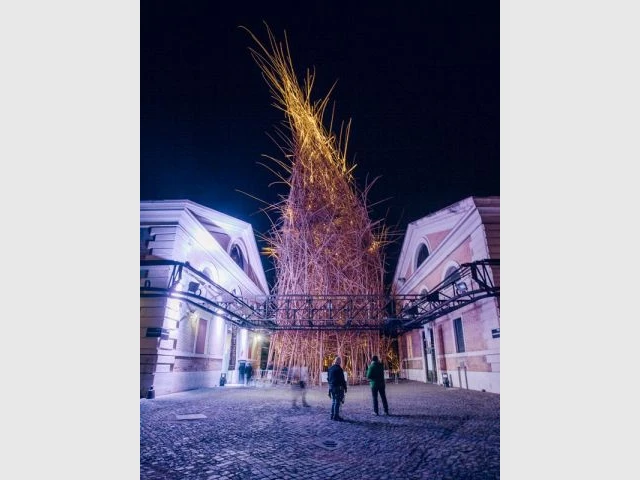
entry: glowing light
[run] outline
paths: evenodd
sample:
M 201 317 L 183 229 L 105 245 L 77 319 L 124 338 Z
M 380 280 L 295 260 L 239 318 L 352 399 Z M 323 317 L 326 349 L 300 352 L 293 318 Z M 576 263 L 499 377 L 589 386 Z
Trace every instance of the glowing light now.
M 224 327 L 224 320 L 218 316 L 216 316 L 214 321 L 215 329 L 215 338 L 221 338 L 222 336 L 223 331 Z
M 180 310 L 181 302 L 180 300 L 172 298 L 168 298 L 166 304 L 168 309 L 173 315 L 176 319 Z
M 346 153 L 351 124 L 342 125 L 337 135 L 332 133 L 333 117 L 327 129 L 322 121 L 331 94 L 318 101 L 311 101 L 311 92 L 316 74 L 308 71 L 302 85 L 298 82 L 289 53 L 289 47 L 285 36 L 284 45 L 277 41 L 267 26 L 268 46 L 264 45 L 249 31 L 258 48 L 249 49 L 269 86 L 277 107 L 284 112 L 289 135 L 279 132 L 285 144 L 281 145 L 286 161 L 273 159 L 283 173 L 271 169 L 289 188 L 288 196 L 268 209 L 279 214 L 279 219 L 273 223 L 264 253 L 274 258 L 276 273 L 276 292 L 280 294 L 382 294 L 384 273 L 382 247 L 387 243 L 385 226 L 369 219 L 366 198 L 370 185 L 360 192 L 353 177 L 354 166 L 347 165 Z M 362 372 L 373 355 L 387 355 L 391 341 L 375 332 L 336 331 L 330 332 L 280 331 L 270 338 L 269 360 L 277 370 L 285 365 L 304 365 L 308 367 L 311 381 L 318 381 L 322 367 L 328 361 L 320 355 L 341 355 L 346 358 L 342 366 L 348 370 Z M 365 313 L 349 320 L 362 323 L 369 321 Z M 275 321 L 285 325 L 293 320 L 280 316 Z M 346 322 L 347 318 L 335 318 L 338 324 Z
M 197 311 L 193 310 L 194 311 L 190 311 L 188 316 L 190 321 L 191 321 L 192 325 L 195 325 L 197 322 L 199 318 L 199 314 Z
M 247 330 L 243 328 L 243 329 L 240 330 L 239 340 L 240 354 L 240 358 L 246 358 L 246 352 L 248 336 L 247 334 Z

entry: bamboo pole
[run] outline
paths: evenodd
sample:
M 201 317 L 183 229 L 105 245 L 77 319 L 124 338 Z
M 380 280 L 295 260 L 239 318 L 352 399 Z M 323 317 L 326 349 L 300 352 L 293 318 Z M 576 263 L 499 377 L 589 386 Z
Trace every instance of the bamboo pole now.
M 387 243 L 386 230 L 381 221 L 371 221 L 366 200 L 370 185 L 360 192 L 353 176 L 354 167 L 347 163 L 347 150 L 350 122 L 340 127 L 338 135 L 332 132 L 333 117 L 327 130 L 323 122 L 330 94 L 315 102 L 310 99 L 315 74 L 308 70 L 302 86 L 296 77 L 285 33 L 284 43 L 278 42 L 267 26 L 268 44 L 264 45 L 248 30 L 257 47 L 249 49 L 271 91 L 274 105 L 285 114 L 283 128 L 277 131 L 285 160 L 272 159 L 276 165 L 272 170 L 289 188 L 289 194 L 278 203 L 267 207 L 266 212 L 276 218 L 266 239 L 268 244 L 265 253 L 273 257 L 276 273 L 275 293 L 283 295 L 294 294 L 324 295 L 329 294 L 364 295 L 382 295 L 384 270 L 383 248 Z M 321 376 L 336 355 L 341 355 L 350 383 L 358 383 L 373 354 L 388 358 L 391 351 L 391 341 L 376 331 L 341 330 L 316 332 L 284 330 L 272 334 L 269 357 L 274 369 L 274 378 L 283 370 L 305 365 L 309 368 L 309 383 L 318 385 Z M 343 314 L 336 319 L 337 324 L 368 325 L 371 321 L 366 313 L 348 318 Z M 287 317 L 282 308 L 275 321 L 283 326 L 292 325 L 295 320 Z M 302 301 L 293 301 L 292 307 L 305 308 Z

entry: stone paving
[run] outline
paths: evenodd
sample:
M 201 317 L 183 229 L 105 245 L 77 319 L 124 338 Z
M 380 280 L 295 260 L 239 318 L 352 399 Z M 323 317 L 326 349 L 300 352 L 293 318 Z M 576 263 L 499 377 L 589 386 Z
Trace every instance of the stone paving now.
M 391 416 L 373 416 L 369 385 L 350 386 L 341 413 L 345 422 L 330 421 L 331 401 L 324 386 L 307 388 L 308 407 L 292 408 L 290 386 L 230 386 L 195 390 L 140 400 L 140 476 L 141 480 L 162 479 L 319 479 L 394 479 L 498 479 L 500 475 L 500 395 L 408 381 L 386 384 Z

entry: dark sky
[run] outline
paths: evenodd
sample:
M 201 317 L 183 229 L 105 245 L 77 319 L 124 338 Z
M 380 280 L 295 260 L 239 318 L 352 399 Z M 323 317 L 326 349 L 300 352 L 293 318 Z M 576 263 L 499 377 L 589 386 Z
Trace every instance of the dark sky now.
M 140 199 L 188 199 L 251 223 L 257 233 L 266 233 L 270 222 L 260 210 L 262 204 L 239 190 L 272 203 L 286 190 L 269 184 L 277 178 L 260 164 L 266 155 L 281 158 L 280 150 L 269 136 L 284 118 L 273 105 L 269 90 L 247 48 L 255 45 L 240 25 L 244 25 L 266 42 L 265 21 L 280 40 L 286 30 L 295 69 L 301 79 L 307 68 L 316 68 L 315 100 L 325 96 L 332 84 L 338 81 L 331 97 L 335 110 L 334 125 L 353 120 L 347 159 L 357 165 L 355 172 L 361 189 L 367 179 L 379 177 L 369 194 L 370 203 L 382 202 L 373 208 L 372 217 L 380 220 L 399 233 L 395 245 L 387 250 L 387 269 L 391 275 L 407 224 L 466 197 L 500 194 L 499 121 L 500 68 L 499 2 L 441 2 L 421 1 L 372 4 L 379 2 L 214 2 L 208 1 L 168 2 L 143 0 L 141 5 L 140 44 L 141 93 L 140 166 Z

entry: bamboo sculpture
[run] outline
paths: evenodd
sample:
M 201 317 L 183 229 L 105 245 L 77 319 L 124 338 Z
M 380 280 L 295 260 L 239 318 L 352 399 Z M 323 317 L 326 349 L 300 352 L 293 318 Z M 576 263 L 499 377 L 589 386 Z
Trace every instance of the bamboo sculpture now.
M 332 120 L 327 130 L 322 123 L 330 92 L 321 101 L 311 102 L 311 92 L 315 75 L 308 71 L 303 86 L 299 84 L 295 74 L 285 32 L 284 43 L 278 43 L 267 26 L 269 42 L 268 48 L 249 32 L 257 45 L 256 49 L 250 48 L 251 55 L 261 70 L 278 108 L 285 113 L 284 130 L 279 130 L 279 145 L 285 156 L 285 162 L 270 157 L 279 168 L 270 168 L 289 188 L 289 194 L 277 204 L 268 207 L 272 224 L 264 253 L 273 257 L 276 274 L 275 292 L 279 295 L 303 294 L 318 295 L 383 295 L 385 229 L 381 222 L 370 221 L 367 203 L 367 194 L 371 185 L 360 191 L 357 187 L 352 173 L 356 165 L 349 167 L 346 158 L 350 123 L 340 129 L 339 138 L 331 130 Z M 279 331 L 271 336 L 268 363 L 274 368 L 273 377 L 286 380 L 287 373 L 304 366 L 309 372 L 308 383 L 319 385 L 322 371 L 327 370 L 336 355 L 340 355 L 350 384 L 361 382 L 373 354 L 387 359 L 387 366 L 397 364 L 390 340 L 376 331 L 359 331 L 354 328 L 326 331 Z M 334 322 L 341 326 L 348 322 L 352 328 L 371 321 L 364 315 L 354 318 L 337 317 Z M 282 313 L 275 319 L 281 326 L 294 321 Z

